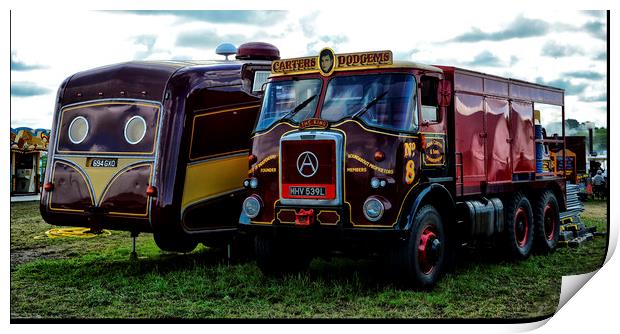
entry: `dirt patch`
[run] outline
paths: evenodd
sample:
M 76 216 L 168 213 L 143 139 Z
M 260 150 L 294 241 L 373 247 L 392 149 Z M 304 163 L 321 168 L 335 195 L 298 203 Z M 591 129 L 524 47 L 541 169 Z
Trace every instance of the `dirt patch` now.
M 10 264 L 11 270 L 18 265 L 37 260 L 46 259 L 59 259 L 68 258 L 70 254 L 70 250 L 66 247 L 48 246 L 41 247 L 34 248 L 14 249 L 11 250 L 10 259 Z

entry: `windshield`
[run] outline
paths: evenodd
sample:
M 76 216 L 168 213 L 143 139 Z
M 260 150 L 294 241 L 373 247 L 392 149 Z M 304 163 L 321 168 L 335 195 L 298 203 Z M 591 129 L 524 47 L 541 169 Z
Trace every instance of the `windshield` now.
M 295 123 L 312 116 L 315 112 L 321 87 L 321 79 L 306 79 L 304 80 L 282 81 L 271 82 L 267 85 L 261 111 L 258 122 L 256 127 L 256 131 L 264 130 L 283 117 L 290 119 Z
M 324 103 L 321 112 L 321 118 L 333 122 L 349 117 L 358 117 L 368 125 L 389 130 L 410 132 L 414 131 L 417 125 L 416 92 L 416 82 L 414 76 L 407 74 L 379 74 L 377 75 L 366 75 L 335 77 L 329 81 Z

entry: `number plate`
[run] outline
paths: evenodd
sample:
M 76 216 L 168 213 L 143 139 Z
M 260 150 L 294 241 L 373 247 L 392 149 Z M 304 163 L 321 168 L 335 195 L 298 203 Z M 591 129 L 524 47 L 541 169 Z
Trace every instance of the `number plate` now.
M 324 187 L 308 187 L 293 186 L 289 187 L 289 192 L 290 196 L 316 197 L 325 197 L 326 195 L 326 188 Z
M 87 167 L 104 168 L 113 168 L 117 167 L 117 159 L 115 158 L 88 158 L 87 161 Z

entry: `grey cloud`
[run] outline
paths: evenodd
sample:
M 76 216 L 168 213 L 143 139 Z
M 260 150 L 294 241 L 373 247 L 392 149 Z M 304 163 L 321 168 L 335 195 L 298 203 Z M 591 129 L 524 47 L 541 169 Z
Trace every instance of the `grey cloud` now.
M 470 66 L 482 66 L 495 67 L 502 66 L 502 63 L 500 59 L 488 50 L 485 50 L 474 57 L 472 61 L 465 62 L 464 64 Z
M 584 83 L 577 84 L 573 84 L 568 80 L 563 79 L 559 79 L 548 81 L 543 80 L 541 77 L 536 78 L 537 83 L 560 88 L 564 89 L 567 95 L 578 95 L 582 93 L 586 89 L 588 85 Z
M 274 25 L 286 17 L 287 12 L 278 10 L 261 11 L 243 10 L 211 10 L 207 11 L 193 10 L 136 10 L 132 11 L 108 11 L 114 13 L 118 12 L 138 15 L 153 16 L 160 16 L 167 15 L 174 16 L 182 20 L 198 21 L 214 23 L 233 23 L 253 25 L 268 26 Z
M 348 41 L 348 37 L 344 35 L 324 35 L 319 37 L 320 40 L 325 43 L 338 44 L 344 43 Z
M 47 66 L 36 64 L 28 64 L 21 61 L 17 60 L 16 54 L 13 50 L 11 53 L 10 64 L 10 69 L 13 71 L 28 71 L 47 68 Z
M 608 52 L 604 51 L 596 54 L 593 59 L 596 60 L 607 60 L 607 53 Z
M 585 24 L 584 24 L 582 28 L 592 36 L 599 39 L 606 40 L 607 38 L 606 25 L 603 23 L 599 21 L 590 21 Z
M 309 42 L 307 43 L 306 48 L 306 52 L 305 56 L 311 56 L 319 54 L 319 46 L 323 46 L 327 44 L 327 46 L 337 51 L 338 44 L 344 43 L 348 41 L 348 37 L 344 35 L 323 35 L 316 38 L 314 38 Z
M 411 59 L 412 56 L 420 51 L 419 49 L 415 48 L 414 49 L 410 49 L 405 51 L 398 51 L 394 52 L 394 58 L 397 59 L 404 59 L 406 60 Z
M 510 66 L 512 66 L 519 62 L 520 59 L 517 57 L 513 55 L 512 57 L 511 55 L 510 62 Z
M 585 96 L 580 96 L 579 100 L 585 102 L 606 102 L 607 100 L 607 95 L 608 94 L 604 93 L 596 96 L 591 96 L 583 97 Z
M 238 34 L 218 35 L 214 30 L 199 30 L 197 31 L 189 31 L 180 33 L 177 38 L 175 45 L 183 47 L 190 47 L 206 49 L 214 48 L 221 43 L 226 42 L 238 45 L 248 40 L 248 37 Z
M 451 41 L 460 42 L 475 42 L 487 40 L 492 41 L 499 41 L 517 38 L 523 38 L 541 36 L 546 34 L 549 30 L 549 24 L 542 20 L 526 18 L 522 16 L 518 16 L 515 20 L 508 25 L 504 30 L 493 32 L 484 32 L 478 28 L 474 28 L 469 32 L 456 37 Z
M 146 58 L 155 51 L 154 48 L 157 39 L 157 35 L 142 35 L 134 37 L 134 44 L 142 45 L 147 49 L 143 51 L 138 51 L 134 56 L 135 59 L 142 59 Z
M 564 44 L 560 44 L 552 40 L 545 43 L 540 53 L 544 56 L 548 56 L 556 58 L 561 57 L 566 57 L 576 55 L 583 55 L 584 51 L 580 48 L 576 46 Z
M 581 13 L 582 13 L 589 16 L 597 18 L 604 18 L 606 15 L 606 11 L 596 10 L 582 10 Z
M 305 37 L 310 37 L 314 36 L 314 30 L 315 28 L 314 23 L 319 14 L 318 12 L 314 12 L 310 14 L 301 18 L 299 22 L 301 27 L 301 29 Z
M 39 86 L 34 83 L 30 82 L 11 82 L 11 96 L 20 97 L 28 97 L 33 96 L 44 95 L 52 91 L 47 88 Z
M 583 79 L 596 80 L 600 80 L 606 77 L 602 74 L 598 72 L 592 71 L 573 71 L 571 72 L 566 72 L 562 75 L 574 78 Z

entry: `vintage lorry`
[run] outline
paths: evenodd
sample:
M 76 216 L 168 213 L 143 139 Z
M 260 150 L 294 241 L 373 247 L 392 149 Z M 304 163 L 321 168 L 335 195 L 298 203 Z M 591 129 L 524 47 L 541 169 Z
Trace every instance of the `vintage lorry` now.
M 49 148 L 47 169 L 40 204 L 41 215 L 49 224 L 130 231 L 134 236 L 141 232 L 152 232 L 157 245 L 164 250 L 184 252 L 190 251 L 200 242 L 209 244 L 229 242 L 236 230 L 242 201 L 246 192 L 241 185 L 246 175 L 249 138 L 259 110 L 262 85 L 269 74 L 271 61 L 279 58 L 279 50 L 271 44 L 254 42 L 241 45 L 237 50 L 230 44 L 223 44 L 220 54 L 228 56 L 236 52 L 236 60 L 206 61 L 135 61 L 102 67 L 74 74 L 63 82 L 58 91 Z
M 562 125 L 564 121 L 564 90 L 448 66 L 434 66 L 394 60 L 391 51 L 336 54 L 329 48 L 316 57 L 277 60 L 273 62 L 259 117 L 252 135 L 248 175 L 243 184 L 248 191 L 240 217 L 241 231 L 254 236 L 257 262 L 264 274 L 305 268 L 313 257 L 328 251 L 343 253 L 376 253 L 388 255 L 401 278 L 422 287 L 430 287 L 439 279 L 456 251 L 455 247 L 467 242 L 490 243 L 504 250 L 510 259 L 526 259 L 534 246 L 545 252 L 556 248 L 560 225 L 559 214 L 565 207 L 565 175 L 545 174 L 536 169 L 536 145 L 563 145 L 564 129 L 559 140 L 535 136 L 535 104 L 551 105 L 561 109 Z

